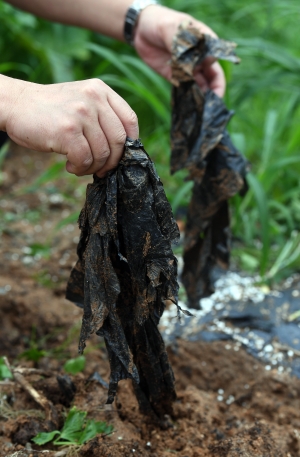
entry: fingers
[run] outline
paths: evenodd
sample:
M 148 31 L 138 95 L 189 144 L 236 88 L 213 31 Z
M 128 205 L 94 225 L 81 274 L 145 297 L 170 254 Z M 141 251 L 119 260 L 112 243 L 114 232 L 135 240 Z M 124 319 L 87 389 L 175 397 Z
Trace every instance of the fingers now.
M 110 170 L 117 166 L 123 154 L 126 137 L 129 137 L 135 140 L 139 137 L 139 128 L 137 116 L 127 103 L 117 94 L 112 91 L 108 96 L 108 103 L 111 109 L 110 116 L 100 114 L 99 121 L 104 132 L 110 149 L 110 153 L 104 166 L 97 173 L 98 176 L 102 177 Z
M 225 94 L 226 86 L 226 81 L 224 72 L 219 62 L 215 62 L 205 70 L 207 79 L 209 80 L 211 90 L 213 90 L 218 96 L 222 98 Z
M 83 176 L 81 175 L 89 174 L 88 171 L 92 165 L 94 161 L 93 155 L 88 141 L 82 133 L 80 138 L 77 142 L 76 146 L 70 146 L 71 151 L 68 153 L 66 155 L 68 159 L 66 165 L 66 169 L 69 173 L 74 174 L 78 176 Z
M 202 91 L 206 91 L 209 89 L 213 90 L 219 97 L 223 97 L 225 93 L 226 86 L 226 82 L 224 72 L 221 66 L 218 62 L 211 63 L 211 59 L 206 59 L 203 63 L 201 67 L 195 73 L 194 77 L 197 84 L 198 84 Z
M 93 95 L 93 100 L 92 109 L 81 109 L 82 113 L 82 126 L 81 137 L 73 147 L 67 146 L 71 150 L 67 155 L 68 160 L 66 168 L 68 172 L 78 175 L 95 174 L 102 177 L 110 170 L 116 167 L 123 154 L 126 137 L 128 136 L 134 139 L 138 138 L 139 132 L 137 116 L 126 102 L 117 94 L 105 84 L 101 81 L 97 82 L 93 81 L 94 87 L 88 89 L 87 93 Z
M 137 117 L 135 113 L 130 107 L 125 100 L 121 98 L 118 94 L 111 90 L 108 96 L 108 101 L 111 107 L 117 115 L 122 123 L 124 127 L 127 136 L 133 139 L 137 139 L 139 135 L 139 130 L 138 121 Z

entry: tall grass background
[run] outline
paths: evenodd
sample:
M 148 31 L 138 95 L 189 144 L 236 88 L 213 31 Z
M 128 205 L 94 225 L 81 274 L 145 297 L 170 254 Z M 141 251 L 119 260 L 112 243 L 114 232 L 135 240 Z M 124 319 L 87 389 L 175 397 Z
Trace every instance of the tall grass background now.
M 226 105 L 237 113 L 230 123 L 229 129 L 236 145 L 252 164 L 252 171 L 248 174 L 249 192 L 243 199 L 237 196 L 231 202 L 233 243 L 233 261 L 237 267 L 260 275 L 265 282 L 276 281 L 300 269 L 300 47 L 297 38 L 299 26 L 300 7 L 299 0 L 267 0 L 263 2 L 240 0 L 202 0 L 163 0 L 164 5 L 189 13 L 212 27 L 220 37 L 234 41 L 238 44 L 237 52 L 242 61 L 237 67 L 222 61 L 227 80 Z M 137 113 L 139 118 L 141 138 L 154 161 L 164 184 L 166 192 L 175 212 L 187 206 L 192 184 L 184 181 L 185 172 L 181 172 L 171 177 L 169 172 L 170 85 L 150 69 L 136 56 L 135 51 L 126 45 L 86 30 L 51 23 L 17 10 L 0 0 L 1 31 L 0 36 L 0 72 L 6 75 L 41 83 L 51 83 L 99 77 L 123 96 Z M 53 165 L 40 176 L 39 186 L 63 173 L 63 167 L 54 160 Z

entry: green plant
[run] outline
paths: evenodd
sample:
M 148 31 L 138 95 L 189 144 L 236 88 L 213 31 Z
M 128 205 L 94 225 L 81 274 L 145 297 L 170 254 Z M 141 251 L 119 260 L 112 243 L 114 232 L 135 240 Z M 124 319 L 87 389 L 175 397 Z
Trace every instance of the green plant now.
M 51 250 L 49 244 L 33 243 L 28 246 L 28 251 L 27 255 L 33 256 L 34 257 L 36 256 L 45 258 L 49 259 L 50 255 Z
M 105 422 L 97 422 L 92 419 L 86 420 L 87 412 L 78 410 L 75 406 L 69 412 L 66 418 L 65 422 L 61 431 L 56 430 L 51 432 L 40 433 L 31 440 L 36 444 L 43 445 L 51 441 L 53 441 L 54 446 L 62 446 L 81 445 L 93 438 L 98 434 L 110 434 L 113 430 L 113 426 L 109 425 Z
M 20 354 L 18 358 L 29 360 L 36 362 L 37 362 L 43 357 L 46 355 L 46 351 L 40 348 L 41 344 L 42 343 L 37 341 L 36 331 L 36 327 L 34 326 L 32 327 L 31 336 L 29 342 L 29 348 L 24 351 Z
M 38 349 L 37 347 L 30 347 L 30 348 L 22 352 L 19 356 L 19 358 L 23 358 L 27 360 L 31 360 L 32 361 L 37 362 L 46 355 L 46 351 Z
M 8 379 L 13 377 L 11 372 L 4 362 L 4 358 L 2 357 L 0 357 L 0 380 Z
M 75 375 L 76 374 L 83 371 L 85 367 L 86 361 L 86 360 L 85 356 L 82 355 L 75 358 L 71 359 L 69 359 L 64 365 L 64 370 L 68 373 Z

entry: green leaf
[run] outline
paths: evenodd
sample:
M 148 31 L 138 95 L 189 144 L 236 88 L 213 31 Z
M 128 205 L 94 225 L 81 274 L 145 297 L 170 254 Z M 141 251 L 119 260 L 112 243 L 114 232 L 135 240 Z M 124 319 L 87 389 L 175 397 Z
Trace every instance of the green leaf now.
M 42 445 L 51 441 L 57 436 L 53 443 L 55 446 L 72 445 L 78 445 L 83 444 L 93 438 L 98 434 L 103 434 L 101 433 L 110 434 L 113 430 L 113 426 L 101 421 L 97 422 L 92 419 L 87 421 L 86 418 L 87 412 L 78 410 L 75 406 L 69 412 L 61 432 L 57 431 L 58 430 L 48 433 L 40 433 L 32 439 L 37 445 Z
M 266 117 L 264 133 L 264 142 L 262 151 L 261 156 L 261 163 L 259 171 L 259 174 L 262 174 L 269 165 L 270 163 L 271 156 L 274 151 L 274 143 L 276 139 L 276 127 L 278 115 L 277 111 L 273 110 L 269 110 Z
M 97 432 L 97 433 L 101 434 L 105 433 L 106 434 L 110 434 L 113 430 L 113 425 L 109 425 L 104 421 L 102 422 L 96 422 Z
M 243 269 L 247 270 L 248 271 L 255 271 L 259 265 L 259 260 L 255 257 L 245 252 L 240 252 L 240 258 L 242 265 Z
M 139 82 L 139 78 L 138 74 L 130 69 L 126 64 L 122 62 L 122 58 L 111 50 L 99 45 L 92 43 L 88 43 L 87 48 L 108 61 L 114 66 L 125 76 L 130 80 L 138 84 Z
M 288 321 L 291 322 L 292 322 L 298 319 L 299 317 L 300 319 L 300 310 L 299 310 L 295 312 L 290 315 L 289 314 Z
M 73 443 L 78 443 L 84 425 L 87 412 L 78 410 L 75 406 L 69 412 L 63 427 L 61 431 L 59 439 L 55 441 L 55 444 L 60 444 L 63 440 L 72 442 Z
M 51 249 L 50 246 L 45 244 L 45 245 L 38 243 L 34 243 L 29 245 L 30 251 L 29 255 L 33 256 L 38 255 L 45 258 L 49 258 L 50 256 Z
M 270 242 L 269 219 L 269 212 L 267 198 L 262 185 L 258 180 L 252 173 L 247 173 L 247 180 L 251 189 L 253 192 L 257 205 L 259 213 L 259 217 L 261 225 L 261 240 L 263 245 L 261 253 L 260 262 L 260 273 L 262 277 L 266 270 L 269 256 L 270 248 Z
M 39 350 L 39 349 L 35 347 L 32 347 L 27 350 L 23 351 L 19 356 L 19 358 L 23 358 L 27 360 L 31 360 L 32 361 L 37 362 L 43 357 L 46 355 L 46 351 L 42 350 Z
M 290 265 L 297 260 L 300 256 L 300 234 L 296 232 L 293 232 L 290 238 L 283 247 L 268 273 L 267 273 L 265 278 L 270 279 L 274 278 L 277 273 L 284 268 Z
M 150 82 L 153 88 L 158 91 L 163 99 L 168 103 L 170 102 L 170 83 L 168 82 L 155 72 L 151 68 L 138 58 L 126 55 L 121 58 L 123 62 L 132 66 L 136 69 L 140 79 L 142 73 Z
M 38 445 L 43 445 L 53 440 L 55 436 L 60 434 L 60 432 L 56 430 L 57 431 L 47 432 L 49 433 L 45 432 L 40 433 L 33 438 L 32 439 L 33 442 Z
M 65 162 L 57 162 L 52 165 L 44 172 L 29 186 L 24 189 L 22 189 L 24 193 L 25 192 L 32 192 L 36 191 L 39 187 L 45 184 L 50 181 L 52 181 L 58 178 L 61 174 L 65 167 Z
M 155 96 L 151 90 L 144 86 L 140 84 L 135 83 L 130 80 L 120 76 L 106 74 L 101 76 L 100 79 L 110 85 L 117 88 L 124 89 L 134 94 L 139 96 L 144 102 L 151 106 L 155 114 L 163 121 L 169 123 L 170 113 L 169 108 L 164 105 L 159 97 Z
M 83 444 L 89 440 L 94 438 L 99 432 L 98 431 L 97 425 L 98 423 L 93 420 L 88 420 L 85 427 L 80 436 L 79 440 L 79 444 Z
M 233 142 L 237 149 L 243 154 L 247 153 L 246 152 L 246 139 L 244 134 L 240 133 L 232 133 L 231 136 Z
M 237 42 L 240 47 L 239 50 L 240 54 L 246 56 L 264 57 L 266 59 L 282 67 L 287 70 L 294 71 L 300 71 L 300 59 L 293 56 L 281 45 L 275 44 L 261 38 L 257 38 L 245 39 L 237 38 L 232 40 Z
M 189 181 L 185 183 L 184 183 L 175 195 L 175 196 L 172 202 L 172 209 L 175 216 L 176 214 L 176 212 L 179 207 L 184 199 L 186 197 L 191 194 L 191 191 L 194 185 L 193 181 Z
M 108 425 L 105 421 L 100 421 L 96 422 L 93 420 L 89 420 L 86 424 L 85 428 L 82 433 L 79 440 L 79 444 L 83 444 L 89 440 L 94 438 L 97 434 L 109 434 L 113 431 L 113 427 L 112 425 Z
M 74 375 L 78 373 L 83 371 L 85 367 L 86 361 L 86 360 L 85 356 L 82 355 L 78 357 L 73 359 L 68 360 L 64 365 L 64 369 L 66 372 Z
M 77 211 L 75 212 L 70 214 L 70 215 L 63 219 L 59 222 L 57 224 L 55 228 L 57 230 L 58 230 L 69 224 L 71 224 L 77 222 L 79 217 L 79 212 Z
M 47 49 L 47 55 L 52 69 L 54 82 L 59 83 L 69 81 L 74 81 L 75 77 L 72 71 L 72 62 L 70 57 L 63 55 L 51 49 Z
M 7 379 L 9 379 L 13 377 L 11 372 L 7 367 L 4 361 L 3 357 L 1 357 L 0 360 L 0 380 Z
M 0 73 L 4 74 L 11 71 L 15 70 L 23 73 L 27 76 L 30 74 L 31 70 L 31 69 L 28 65 L 16 63 L 14 62 L 8 62 L 0 64 Z
M 5 159 L 6 155 L 8 152 L 9 146 L 9 142 L 5 142 L 1 148 L 0 151 L 0 170 L 1 168 L 3 163 Z

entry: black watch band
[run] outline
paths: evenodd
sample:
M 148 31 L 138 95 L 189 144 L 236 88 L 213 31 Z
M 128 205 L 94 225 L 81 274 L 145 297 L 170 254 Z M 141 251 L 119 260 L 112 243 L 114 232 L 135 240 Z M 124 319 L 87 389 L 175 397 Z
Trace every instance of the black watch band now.
M 124 30 L 124 37 L 126 42 L 132 46 L 133 46 L 134 42 L 134 35 L 139 15 L 143 9 L 150 5 L 158 4 L 158 1 L 154 0 L 135 0 L 128 10 L 125 17 Z

